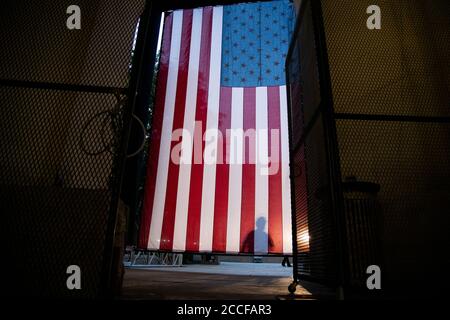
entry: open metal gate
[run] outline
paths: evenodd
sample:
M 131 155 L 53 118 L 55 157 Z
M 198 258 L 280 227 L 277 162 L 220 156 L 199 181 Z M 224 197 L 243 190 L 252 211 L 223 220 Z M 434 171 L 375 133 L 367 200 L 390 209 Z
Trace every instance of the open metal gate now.
M 339 226 L 342 222 L 342 198 L 338 157 L 334 123 L 332 117 L 332 102 L 325 60 L 323 38 L 319 31 L 318 6 L 317 1 L 302 1 L 295 33 L 291 43 L 286 65 L 286 74 L 289 87 L 288 93 L 291 159 L 291 187 L 292 191 L 294 262 L 294 283 L 289 289 L 295 291 L 295 283 L 301 279 L 309 279 L 332 286 L 337 286 L 342 283 L 342 251 L 343 229 Z
M 384 1 L 382 5 L 382 26 L 380 30 L 368 30 L 366 9 L 374 3 L 367 1 L 303 0 L 301 4 L 297 26 L 286 64 L 286 70 L 289 86 L 291 173 L 293 195 L 294 247 L 295 262 L 294 280 L 311 279 L 353 293 L 371 294 L 377 291 L 384 297 L 410 297 L 426 291 L 428 296 L 439 296 L 446 293 L 449 279 L 445 274 L 450 264 L 447 252 L 449 247 L 450 173 L 448 51 L 449 47 L 450 7 L 447 1 Z M 371 264 L 381 267 L 382 290 L 367 290 L 367 269 Z

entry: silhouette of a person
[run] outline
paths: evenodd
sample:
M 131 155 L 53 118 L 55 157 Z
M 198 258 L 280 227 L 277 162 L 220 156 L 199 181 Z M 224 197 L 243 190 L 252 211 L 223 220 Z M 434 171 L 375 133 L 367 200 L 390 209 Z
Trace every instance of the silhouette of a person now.
M 274 245 L 272 238 L 265 231 L 266 219 L 263 217 L 259 217 L 256 222 L 256 229 L 249 232 L 245 239 L 240 252 L 249 253 L 262 253 L 266 251 L 266 247 L 265 244 L 267 243 L 269 249 L 273 247 Z

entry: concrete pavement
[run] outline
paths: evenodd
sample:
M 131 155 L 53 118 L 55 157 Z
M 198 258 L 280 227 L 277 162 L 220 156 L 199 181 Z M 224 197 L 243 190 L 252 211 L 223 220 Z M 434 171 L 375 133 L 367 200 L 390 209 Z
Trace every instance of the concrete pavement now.
M 190 265 L 179 267 L 171 267 L 151 266 L 127 268 L 124 279 L 122 299 L 196 299 L 229 300 L 235 299 L 244 300 L 253 300 L 257 299 L 270 300 L 288 297 L 288 286 L 292 281 L 292 268 L 284 268 L 280 264 L 262 263 L 241 263 L 223 262 L 219 265 Z M 311 297 L 311 293 L 299 285 L 295 294 L 299 297 L 306 298 Z

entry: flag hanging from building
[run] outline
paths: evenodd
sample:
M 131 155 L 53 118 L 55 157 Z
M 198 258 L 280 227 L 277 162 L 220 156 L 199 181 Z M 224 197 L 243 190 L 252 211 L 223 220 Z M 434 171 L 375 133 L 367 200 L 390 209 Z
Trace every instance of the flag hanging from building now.
M 294 9 L 288 0 L 201 8 L 190 10 L 177 10 L 166 14 L 165 18 L 158 76 L 139 242 L 139 247 L 154 250 L 184 252 L 245 253 L 268 254 L 288 254 L 292 252 L 291 206 L 290 197 L 287 103 L 284 64 L 294 23 Z

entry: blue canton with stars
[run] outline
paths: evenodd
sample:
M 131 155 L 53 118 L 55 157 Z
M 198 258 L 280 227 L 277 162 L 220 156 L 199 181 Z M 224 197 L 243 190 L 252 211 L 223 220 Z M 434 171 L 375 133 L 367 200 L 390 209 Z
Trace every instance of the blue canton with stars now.
M 285 84 L 285 78 L 284 65 L 295 22 L 295 13 L 292 3 L 287 0 L 224 6 L 223 19 L 221 86 L 236 87 L 279 86 Z

